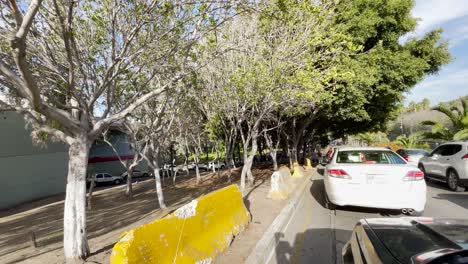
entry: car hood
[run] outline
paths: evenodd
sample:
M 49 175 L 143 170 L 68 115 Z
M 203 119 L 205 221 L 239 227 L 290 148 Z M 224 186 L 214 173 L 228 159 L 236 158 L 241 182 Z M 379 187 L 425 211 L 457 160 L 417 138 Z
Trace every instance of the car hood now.
M 370 227 L 371 231 L 377 236 L 380 241 L 390 252 L 394 256 L 400 261 L 404 263 L 411 263 L 413 259 L 425 252 L 429 252 L 441 249 L 457 250 L 468 249 L 468 219 L 462 219 L 433 218 L 423 217 L 403 217 L 401 218 L 386 218 L 364 219 L 365 224 Z

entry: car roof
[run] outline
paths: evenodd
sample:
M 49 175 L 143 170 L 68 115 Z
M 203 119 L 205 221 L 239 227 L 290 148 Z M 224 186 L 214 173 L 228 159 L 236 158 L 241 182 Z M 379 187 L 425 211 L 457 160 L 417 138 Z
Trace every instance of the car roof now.
M 402 148 L 402 150 L 418 150 L 425 151 L 427 150 L 415 148 Z
M 455 144 L 468 145 L 468 141 L 464 140 L 462 141 L 457 141 L 447 142 L 440 145 L 440 146 L 445 145 Z
M 340 151 L 345 151 L 362 150 L 372 150 L 387 151 L 391 151 L 390 149 L 383 147 L 341 147 L 337 149 Z

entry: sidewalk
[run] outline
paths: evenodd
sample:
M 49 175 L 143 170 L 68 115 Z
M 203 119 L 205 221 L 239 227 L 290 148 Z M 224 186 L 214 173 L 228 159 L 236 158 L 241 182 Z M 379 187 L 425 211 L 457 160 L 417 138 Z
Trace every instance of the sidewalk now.
M 293 193 L 285 200 L 281 201 L 277 201 L 266 198 L 270 188 L 270 183 L 269 179 L 267 184 L 262 184 L 252 190 L 250 194 L 247 196 L 246 203 L 252 216 L 252 221 L 249 228 L 236 237 L 230 247 L 216 258 L 214 262 L 218 264 L 243 263 L 254 249 L 257 243 L 262 237 L 265 232 L 288 202 L 294 196 Z M 297 185 L 303 181 L 302 177 L 295 182 L 294 192 L 298 190 L 300 186 Z M 304 177 L 310 177 L 312 172 L 310 170 Z
M 154 221 L 193 199 L 205 194 L 233 183 L 238 183 L 240 176 L 240 167 L 236 170 L 233 170 L 232 183 L 227 182 L 227 171 L 223 172 L 220 178 L 217 174 L 209 174 L 202 176 L 202 184 L 196 185 L 196 178 L 182 176 L 178 177 L 176 185 L 172 185 L 172 181 L 166 181 L 167 185 L 163 189 L 168 208 L 164 210 L 159 209 L 157 202 L 154 184 L 154 180 L 147 180 L 134 185 L 134 200 L 128 200 L 124 194 L 124 186 L 103 190 L 93 196 L 93 209 L 88 212 L 88 240 L 92 255 L 86 260 L 91 263 L 108 263 L 110 254 L 113 246 L 123 232 L 141 225 Z M 27 210 L 23 210 L 6 215 L 2 215 L 0 219 L 0 258 L 3 263 L 63 263 L 62 237 L 63 233 L 63 201 L 55 201 L 47 205 Z M 269 188 L 269 181 L 272 171 L 269 164 L 264 167 L 253 168 L 253 173 L 256 180 L 256 186 L 247 188 L 251 198 L 264 187 Z M 38 248 L 32 248 L 29 233 L 32 229 L 36 234 Z

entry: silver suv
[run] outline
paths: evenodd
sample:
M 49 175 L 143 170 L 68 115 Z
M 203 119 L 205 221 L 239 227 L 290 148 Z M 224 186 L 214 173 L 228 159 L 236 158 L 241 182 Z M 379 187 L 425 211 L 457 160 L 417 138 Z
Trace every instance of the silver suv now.
M 425 173 L 426 177 L 445 181 L 451 191 L 463 191 L 468 185 L 468 141 L 457 141 L 455 142 L 445 143 L 435 149 L 427 156 L 421 159 L 418 164 L 419 169 Z

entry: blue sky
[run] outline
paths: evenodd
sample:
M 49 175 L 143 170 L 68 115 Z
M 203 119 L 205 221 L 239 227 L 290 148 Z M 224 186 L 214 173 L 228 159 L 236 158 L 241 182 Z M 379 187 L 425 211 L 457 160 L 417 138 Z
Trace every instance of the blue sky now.
M 412 12 L 413 16 L 420 19 L 415 32 L 410 35 L 421 36 L 434 28 L 444 28 L 443 38 L 449 41 L 450 52 L 454 58 L 450 64 L 444 66 L 438 74 L 426 77 L 423 81 L 419 83 L 407 94 L 406 103 L 413 101 L 420 101 L 425 98 L 429 99 L 433 105 L 440 102 L 452 100 L 464 95 L 468 95 L 468 0 L 416 0 L 416 5 Z

